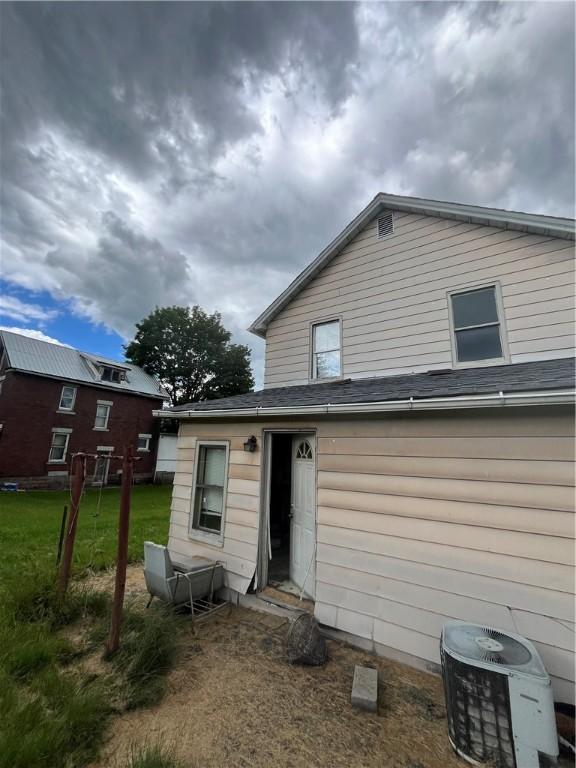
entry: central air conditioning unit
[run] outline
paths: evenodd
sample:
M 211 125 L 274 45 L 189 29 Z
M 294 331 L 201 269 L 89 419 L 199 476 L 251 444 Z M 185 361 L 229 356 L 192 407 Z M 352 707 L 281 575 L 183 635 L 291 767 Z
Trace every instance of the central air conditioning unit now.
M 535 647 L 521 636 L 480 625 L 454 622 L 444 624 L 441 639 L 441 657 L 450 742 L 457 753 L 472 764 L 487 764 L 501 768 L 547 768 L 557 765 L 558 747 L 553 696 L 549 677 Z

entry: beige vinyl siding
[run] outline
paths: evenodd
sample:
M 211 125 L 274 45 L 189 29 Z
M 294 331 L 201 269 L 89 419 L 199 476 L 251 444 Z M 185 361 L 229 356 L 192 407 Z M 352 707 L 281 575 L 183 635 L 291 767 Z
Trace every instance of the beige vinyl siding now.
M 362 638 L 380 652 L 398 651 L 437 665 L 439 636 L 443 622 L 449 619 L 486 623 L 521 634 L 535 643 L 553 680 L 556 695 L 569 701 L 574 689 L 574 413 L 569 407 L 547 406 L 538 408 L 503 408 L 442 412 L 394 413 L 355 419 L 328 417 L 322 419 L 183 424 L 180 431 L 169 546 L 172 554 L 200 554 L 225 561 L 227 585 L 243 593 L 248 588 L 256 566 L 258 534 L 262 429 L 315 429 L 317 436 L 317 553 L 316 616 L 323 623 Z M 231 449 L 223 547 L 210 547 L 188 537 L 194 449 L 197 439 L 229 440 Z M 241 445 L 252 433 L 259 439 L 256 453 L 244 453 Z
M 243 451 L 243 443 L 252 432 L 240 430 L 234 425 L 223 429 L 221 425 L 181 423 L 177 446 L 177 463 L 173 491 L 168 548 L 173 558 L 197 556 L 204 556 L 225 563 L 227 586 L 245 594 L 254 574 L 257 552 L 260 485 L 260 452 L 248 453 Z M 210 440 L 227 441 L 230 447 L 229 458 L 226 503 L 222 546 L 212 545 L 206 540 L 197 540 L 190 535 L 191 501 L 196 444 L 198 440 Z
M 202 556 L 225 563 L 226 586 L 245 595 L 255 573 L 257 554 L 260 501 L 260 476 L 262 441 L 262 429 L 272 424 L 239 422 L 233 423 L 191 421 L 181 423 L 177 442 L 177 462 L 173 490 L 168 548 L 173 558 L 183 557 Z M 222 545 L 212 544 L 203 537 L 202 541 L 190 534 L 190 518 L 192 507 L 192 490 L 196 443 L 205 440 L 228 442 L 230 447 L 223 538 Z M 252 453 L 243 451 L 243 443 L 252 435 L 256 435 L 258 443 L 257 450 Z M 286 428 L 288 422 L 278 422 L 276 426 Z M 297 422 L 290 422 L 289 427 L 297 428 Z
M 557 696 L 574 695 L 574 465 L 573 414 L 567 407 L 438 414 L 390 414 L 369 419 L 323 422 L 318 425 L 317 560 L 316 615 L 321 622 L 358 636 L 378 647 L 407 653 L 431 663 L 439 663 L 438 640 L 443 622 L 450 619 L 485 623 L 522 634 L 536 644 L 551 675 Z
M 450 367 L 452 362 L 447 291 L 497 281 L 501 284 L 506 326 L 512 362 L 570 355 L 574 345 L 574 246 L 572 241 L 419 215 L 395 213 L 395 234 L 378 241 L 375 222 L 371 222 L 269 325 L 266 340 L 265 387 L 305 383 L 309 380 L 310 352 L 309 346 L 310 324 L 335 315 L 342 316 L 343 376 L 362 377 Z

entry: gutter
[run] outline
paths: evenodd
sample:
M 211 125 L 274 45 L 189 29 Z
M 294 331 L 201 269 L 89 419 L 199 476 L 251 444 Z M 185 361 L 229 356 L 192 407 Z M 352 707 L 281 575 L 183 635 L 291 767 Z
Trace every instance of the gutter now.
M 153 415 L 160 418 L 197 419 L 250 417 L 255 418 L 271 416 L 339 415 L 403 411 L 460 409 L 486 407 L 554 405 L 563 404 L 574 404 L 576 397 L 576 390 L 559 390 L 547 392 L 506 393 L 502 392 L 484 395 L 471 395 L 435 398 L 410 399 L 364 403 L 323 404 L 307 406 L 261 407 L 204 410 L 172 411 L 154 410 Z

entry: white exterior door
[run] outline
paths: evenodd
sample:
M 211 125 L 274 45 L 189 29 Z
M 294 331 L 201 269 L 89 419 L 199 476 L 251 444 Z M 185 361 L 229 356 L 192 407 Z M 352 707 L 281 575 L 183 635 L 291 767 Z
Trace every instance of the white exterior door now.
M 313 435 L 298 435 L 293 437 L 292 453 L 291 535 L 290 542 L 290 577 L 292 582 L 311 598 L 315 598 L 316 523 L 315 504 L 316 489 L 315 466 L 315 441 Z

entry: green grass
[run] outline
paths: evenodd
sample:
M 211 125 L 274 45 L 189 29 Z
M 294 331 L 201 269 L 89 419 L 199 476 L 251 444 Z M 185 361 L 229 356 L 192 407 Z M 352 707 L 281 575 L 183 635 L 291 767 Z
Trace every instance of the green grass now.
M 58 491 L 32 491 L 34 492 L 0 493 L 0 585 L 17 570 L 39 564 L 48 565 L 55 563 L 59 537 L 63 505 L 71 506 L 69 493 Z M 102 490 L 90 489 L 83 494 L 78 521 L 74 561 L 76 571 L 88 567 L 99 569 L 114 563 L 116 549 L 116 537 L 120 492 L 117 487 Z M 148 539 L 166 544 L 168 531 L 171 486 L 135 486 L 132 490 L 129 548 L 129 558 L 134 561 L 143 559 L 143 542 Z
M 172 750 L 161 745 L 148 745 L 141 748 L 133 749 L 130 761 L 125 768 L 184 768 L 183 764 L 174 757 Z M 187 767 L 192 768 L 192 766 Z
M 97 649 L 101 649 L 108 630 L 110 596 L 87 589 L 82 581 L 73 581 L 64 600 L 57 594 L 55 562 L 63 503 L 70 503 L 67 492 L 29 492 L 0 495 L 0 768 L 37 768 L 57 765 L 66 768 L 81 768 L 96 757 L 115 707 L 132 708 L 152 704 L 163 695 L 165 675 L 173 662 L 177 648 L 177 618 L 161 606 L 145 615 L 126 609 L 120 651 L 110 658 L 109 672 L 102 675 L 87 674 L 73 663 L 81 653 L 61 630 L 83 618 L 91 621 Z M 74 558 L 74 573 L 81 576 L 89 568 L 98 569 L 114 564 L 120 489 L 107 489 L 102 492 L 90 489 L 84 494 L 81 505 Z M 130 560 L 142 560 L 144 539 L 166 542 L 169 520 L 170 486 L 142 486 L 133 488 L 129 549 Z

